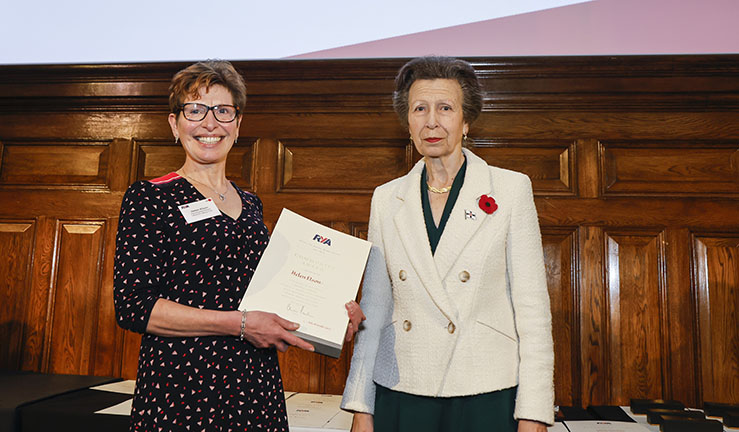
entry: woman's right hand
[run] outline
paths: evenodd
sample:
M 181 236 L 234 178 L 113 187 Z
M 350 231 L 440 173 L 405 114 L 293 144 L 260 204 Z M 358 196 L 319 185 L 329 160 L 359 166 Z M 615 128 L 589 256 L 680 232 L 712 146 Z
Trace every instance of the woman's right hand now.
M 353 418 L 351 432 L 373 432 L 373 415 L 366 413 L 354 412 Z
M 290 332 L 299 328 L 299 324 L 284 319 L 273 313 L 258 311 L 251 311 L 246 313 L 245 327 L 244 328 L 245 338 L 255 346 L 261 348 L 276 347 L 279 351 L 284 352 L 292 345 L 305 350 L 314 351 L 314 347 Z

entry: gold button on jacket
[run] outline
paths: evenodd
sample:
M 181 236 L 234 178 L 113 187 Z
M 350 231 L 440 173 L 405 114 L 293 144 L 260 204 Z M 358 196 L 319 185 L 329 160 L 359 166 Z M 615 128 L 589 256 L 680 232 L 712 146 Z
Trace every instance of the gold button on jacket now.
M 461 282 L 466 282 L 470 279 L 470 275 L 468 271 L 465 270 L 459 273 L 459 278 Z
M 405 270 L 400 270 L 399 275 L 400 280 L 405 281 L 407 278 L 407 274 Z
M 451 322 L 450 322 L 447 327 L 448 332 L 451 334 L 453 334 L 455 332 L 456 328 L 456 326 Z
M 412 326 L 411 322 L 408 320 L 404 320 L 403 325 L 403 329 L 406 331 L 410 331 L 410 330 Z

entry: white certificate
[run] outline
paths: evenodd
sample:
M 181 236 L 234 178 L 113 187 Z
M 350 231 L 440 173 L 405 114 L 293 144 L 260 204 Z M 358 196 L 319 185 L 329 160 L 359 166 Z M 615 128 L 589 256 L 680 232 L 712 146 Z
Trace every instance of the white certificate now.
M 289 426 L 291 432 L 302 432 L 325 431 L 333 429 L 348 431 L 351 427 L 352 415 L 340 409 L 342 395 L 299 393 L 292 396 L 286 400 L 286 404 Z
M 570 432 L 650 432 L 650 430 L 643 425 L 636 423 L 613 421 L 598 420 L 588 421 L 569 421 L 565 420 L 564 423 Z
M 340 357 L 349 316 L 344 305 L 356 297 L 371 245 L 369 242 L 327 227 L 303 217 L 287 209 L 283 209 L 242 301 L 239 309 L 250 311 L 258 310 L 275 313 L 286 319 L 299 323 L 300 327 L 294 334 L 314 345 L 316 352 L 336 358 Z

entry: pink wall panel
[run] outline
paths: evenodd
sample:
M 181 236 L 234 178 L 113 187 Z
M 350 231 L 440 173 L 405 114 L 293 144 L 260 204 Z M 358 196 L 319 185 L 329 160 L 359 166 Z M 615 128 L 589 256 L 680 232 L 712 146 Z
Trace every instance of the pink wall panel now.
M 304 54 L 292 58 L 358 58 L 381 57 L 411 57 L 430 54 L 460 56 L 576 55 L 686 54 L 715 53 L 739 53 L 739 33 L 736 22 L 739 17 L 739 0 L 595 0 L 589 2 L 407 35 Z

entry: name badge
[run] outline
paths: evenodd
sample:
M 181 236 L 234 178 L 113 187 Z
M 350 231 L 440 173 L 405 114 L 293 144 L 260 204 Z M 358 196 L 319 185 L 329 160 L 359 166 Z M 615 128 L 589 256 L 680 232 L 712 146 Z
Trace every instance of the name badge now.
M 211 198 L 206 199 L 189 203 L 178 206 L 178 207 L 186 221 L 189 224 L 217 216 L 221 215 L 221 213 Z

